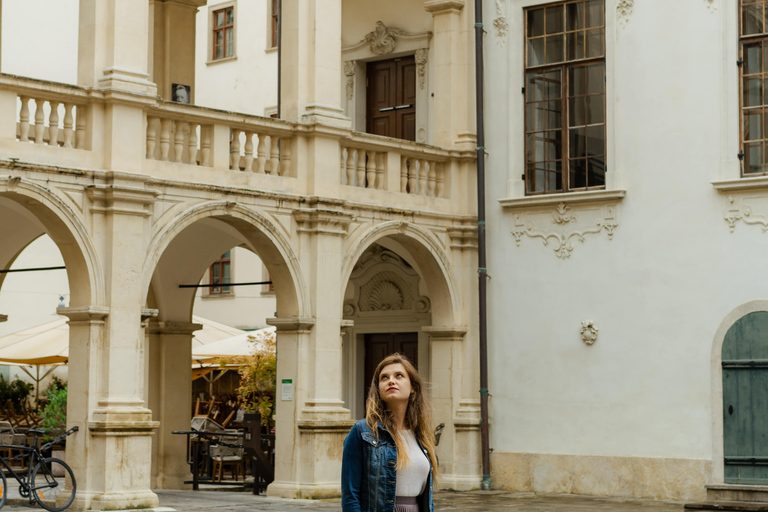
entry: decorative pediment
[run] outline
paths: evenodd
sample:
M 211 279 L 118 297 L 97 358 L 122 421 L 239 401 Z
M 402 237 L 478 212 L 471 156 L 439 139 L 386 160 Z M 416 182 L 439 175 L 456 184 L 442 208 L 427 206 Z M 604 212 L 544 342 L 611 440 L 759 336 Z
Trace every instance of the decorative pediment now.
M 344 317 L 355 317 L 380 314 L 423 313 L 429 312 L 430 302 L 428 298 L 418 294 L 419 274 L 395 253 L 375 244 L 361 256 L 350 278 L 354 288 L 355 298 L 344 303 Z
M 377 57 L 390 55 L 394 56 L 412 53 L 419 49 L 425 49 L 429 47 L 429 41 L 432 33 L 426 32 L 417 34 L 409 33 L 400 29 L 386 26 L 382 21 L 377 21 L 374 29 L 364 36 L 362 40 L 355 44 L 342 49 L 343 61 L 360 60 L 373 60 Z M 426 56 L 421 59 L 426 63 Z

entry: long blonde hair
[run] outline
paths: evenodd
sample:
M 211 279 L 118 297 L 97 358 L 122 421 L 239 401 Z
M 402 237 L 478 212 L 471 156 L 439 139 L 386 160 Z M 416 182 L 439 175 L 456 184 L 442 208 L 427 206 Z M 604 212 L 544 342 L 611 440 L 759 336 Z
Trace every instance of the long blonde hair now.
M 424 392 L 424 383 L 412 363 L 403 354 L 395 353 L 383 359 L 376 368 L 366 402 L 366 422 L 370 429 L 378 436 L 378 423 L 381 422 L 387 430 L 391 433 L 396 445 L 398 455 L 396 469 L 400 469 L 410 463 L 404 440 L 398 434 L 393 416 L 380 396 L 379 387 L 380 374 L 385 367 L 394 364 L 401 364 L 405 369 L 410 380 L 412 392 L 406 410 L 404 422 L 406 428 L 413 430 L 415 435 L 427 453 L 432 467 L 433 477 L 439 476 L 435 446 L 434 427 L 431 415 L 431 408 L 428 398 Z

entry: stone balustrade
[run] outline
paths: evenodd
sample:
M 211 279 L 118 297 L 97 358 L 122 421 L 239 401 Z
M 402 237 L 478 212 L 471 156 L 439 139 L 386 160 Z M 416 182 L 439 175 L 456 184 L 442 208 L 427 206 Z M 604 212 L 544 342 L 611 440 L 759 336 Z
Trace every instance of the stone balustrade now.
M 341 185 L 380 190 L 392 190 L 407 194 L 439 198 L 447 198 L 446 181 L 446 164 L 450 158 L 449 151 L 421 144 L 356 133 L 341 142 Z M 399 180 L 394 177 L 399 175 Z

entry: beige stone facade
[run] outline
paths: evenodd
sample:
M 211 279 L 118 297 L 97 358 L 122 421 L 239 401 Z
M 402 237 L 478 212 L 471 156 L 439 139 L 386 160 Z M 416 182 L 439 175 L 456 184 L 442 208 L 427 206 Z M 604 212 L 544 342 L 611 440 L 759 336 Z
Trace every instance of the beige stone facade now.
M 267 493 L 287 497 L 322 497 L 339 495 L 341 444 L 360 411 L 356 398 L 363 385 L 359 362 L 364 333 L 418 331 L 420 366 L 432 384 L 435 420 L 446 425 L 438 451 L 447 487 L 461 489 L 479 487 L 479 403 L 477 393 L 475 164 L 469 52 L 472 21 L 471 5 L 459 0 L 408 3 L 419 14 L 429 35 L 398 49 L 400 35 L 394 35 L 393 52 L 422 53 L 424 86 L 434 93 L 418 111 L 426 139 L 418 143 L 365 134 L 348 116 L 341 27 L 351 23 L 366 35 L 381 21 L 391 28 L 409 20 L 395 5 L 365 15 L 340 0 L 283 0 L 281 120 L 170 102 L 169 84 L 194 82 L 194 16 L 202 1 L 80 0 L 78 86 L 0 75 L 0 263 L 6 268 L 33 239 L 46 232 L 58 246 L 66 264 L 71 294 L 69 306 L 58 311 L 70 318 L 69 424 L 81 428 L 67 443 L 67 459 L 78 478 L 77 508 L 96 510 L 157 507 L 151 487 L 178 488 L 189 475 L 183 438 L 170 431 L 188 428 L 191 404 L 190 335 L 197 327 L 191 319 L 195 291 L 178 285 L 198 282 L 213 260 L 232 247 L 243 246 L 258 254 L 274 282 L 278 316 L 268 321 L 278 329 L 278 378 L 295 382 L 294 400 L 277 400 L 276 478 Z M 369 255 L 384 251 L 394 257 L 368 265 Z M 379 57 L 360 54 L 360 63 Z

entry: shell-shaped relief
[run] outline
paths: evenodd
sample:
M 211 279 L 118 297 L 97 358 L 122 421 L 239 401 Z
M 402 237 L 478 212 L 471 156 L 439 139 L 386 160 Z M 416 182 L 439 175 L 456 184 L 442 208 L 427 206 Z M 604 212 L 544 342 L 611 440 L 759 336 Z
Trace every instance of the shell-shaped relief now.
M 403 295 L 398 287 L 390 281 L 382 281 L 372 289 L 368 298 L 368 305 L 371 310 L 386 311 L 391 311 L 402 310 L 404 305 Z

